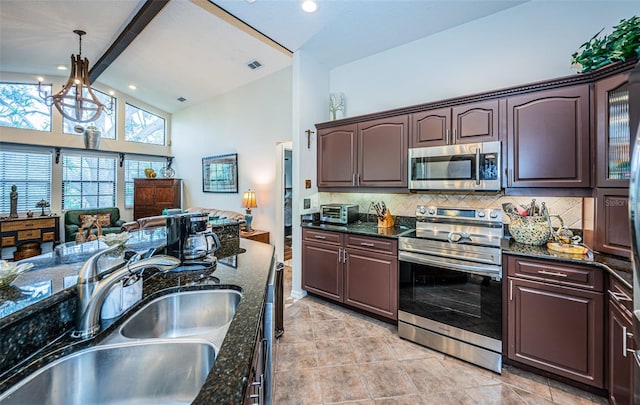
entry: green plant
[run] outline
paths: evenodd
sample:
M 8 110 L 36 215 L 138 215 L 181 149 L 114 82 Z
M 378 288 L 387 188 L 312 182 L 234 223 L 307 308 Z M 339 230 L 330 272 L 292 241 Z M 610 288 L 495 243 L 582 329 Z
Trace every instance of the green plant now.
M 640 17 L 635 16 L 628 19 L 622 19 L 618 25 L 615 25 L 612 33 L 601 38 L 598 36 L 603 32 L 604 28 L 597 33 L 587 42 L 581 45 L 579 49 L 572 56 L 572 64 L 580 66 L 580 73 L 584 73 L 592 71 L 612 63 L 621 62 L 625 61 L 629 59 L 640 58 Z

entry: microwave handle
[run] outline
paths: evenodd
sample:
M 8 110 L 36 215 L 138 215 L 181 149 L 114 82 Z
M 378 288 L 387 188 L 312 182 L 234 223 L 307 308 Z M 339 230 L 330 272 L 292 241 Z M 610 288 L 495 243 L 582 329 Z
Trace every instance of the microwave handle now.
M 478 187 L 481 183 L 480 174 L 480 148 L 476 149 L 476 185 L 478 185 Z

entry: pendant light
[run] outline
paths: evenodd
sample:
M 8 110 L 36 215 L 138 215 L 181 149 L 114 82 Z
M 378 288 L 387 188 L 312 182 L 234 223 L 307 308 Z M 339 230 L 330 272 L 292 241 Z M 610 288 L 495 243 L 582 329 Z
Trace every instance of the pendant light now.
M 74 122 L 83 123 L 96 121 L 101 115 L 104 110 L 109 110 L 100 101 L 96 96 L 90 85 L 89 78 L 89 62 L 87 58 L 82 59 L 82 37 L 87 32 L 80 30 L 72 31 L 79 36 L 79 53 L 76 55 L 71 54 L 71 64 L 70 75 L 62 90 L 53 95 L 49 95 L 40 91 L 41 96 L 49 106 L 53 104 L 56 108 L 65 118 Z

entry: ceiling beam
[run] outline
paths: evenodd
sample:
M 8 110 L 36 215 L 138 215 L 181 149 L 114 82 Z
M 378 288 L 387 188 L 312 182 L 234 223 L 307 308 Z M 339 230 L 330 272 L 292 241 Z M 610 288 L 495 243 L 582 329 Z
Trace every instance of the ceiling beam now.
M 109 66 L 133 41 L 163 8 L 171 0 L 147 0 L 123 31 L 104 54 L 100 58 L 89 71 L 89 80 L 92 84 Z

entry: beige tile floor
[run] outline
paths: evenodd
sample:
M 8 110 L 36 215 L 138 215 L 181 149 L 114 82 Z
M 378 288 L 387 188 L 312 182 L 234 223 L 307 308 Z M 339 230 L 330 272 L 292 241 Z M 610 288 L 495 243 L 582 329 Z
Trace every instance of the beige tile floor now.
M 285 333 L 275 344 L 273 403 L 277 405 L 298 404 L 410 405 L 439 404 L 608 404 L 606 399 L 512 367 L 506 367 L 500 375 L 401 339 L 397 335 L 397 328 L 315 297 L 309 296 L 295 302 L 290 298 L 285 301 L 284 320 Z M 285 298 L 289 295 L 291 287 L 291 268 L 285 267 Z

